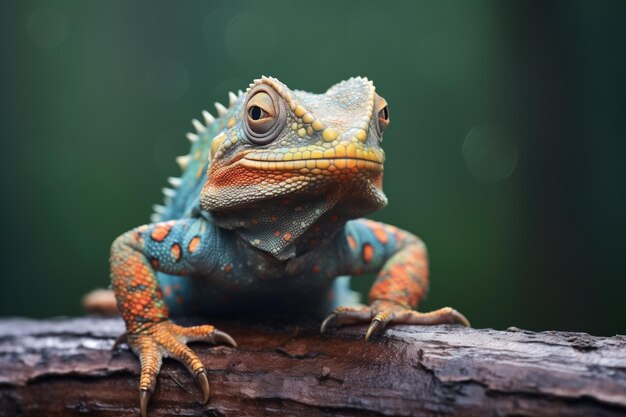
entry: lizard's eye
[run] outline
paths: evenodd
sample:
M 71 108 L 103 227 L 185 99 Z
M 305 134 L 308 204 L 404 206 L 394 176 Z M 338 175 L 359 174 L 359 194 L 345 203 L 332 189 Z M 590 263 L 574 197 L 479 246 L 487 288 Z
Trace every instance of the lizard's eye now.
M 386 106 L 378 112 L 378 123 L 380 132 L 382 133 L 389 123 L 389 115 L 388 106 Z
M 275 92 L 268 87 L 260 85 L 257 89 L 250 92 L 250 97 L 246 103 L 245 109 L 246 109 L 245 131 L 249 140 L 257 144 L 265 144 L 269 143 L 275 139 L 281 131 L 279 122 L 284 118 L 284 113 L 280 104 L 280 99 Z
M 377 95 L 376 96 L 375 109 L 377 112 L 378 121 L 377 119 L 377 126 L 379 135 L 382 135 L 383 131 L 386 129 L 389 124 L 389 112 L 387 103 L 385 99 Z
M 251 106 L 248 111 L 249 116 L 253 121 L 257 121 L 263 118 L 267 117 L 267 113 L 262 109 L 259 107 L 255 105 L 256 106 Z

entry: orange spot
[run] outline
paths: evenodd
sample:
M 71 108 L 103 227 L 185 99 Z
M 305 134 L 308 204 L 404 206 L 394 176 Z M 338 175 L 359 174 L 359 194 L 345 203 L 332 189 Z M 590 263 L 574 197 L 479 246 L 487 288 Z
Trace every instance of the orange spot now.
M 164 294 L 169 297 L 171 295 L 172 291 L 171 287 L 169 286 L 171 285 L 166 285 L 164 288 Z
M 151 234 L 151 237 L 154 241 L 161 242 L 169 235 L 171 228 L 171 224 L 166 224 L 162 225 L 157 225 L 154 229 Z
M 232 265 L 230 263 L 225 265 L 224 269 L 226 273 L 230 273 L 232 269 Z
M 258 220 L 255 218 L 254 217 L 251 221 L 251 223 L 255 225 L 258 224 Z
M 374 256 L 374 247 L 369 243 L 365 243 L 362 247 L 362 258 L 365 263 L 367 263 L 371 262 Z
M 271 221 L 276 221 L 277 219 L 278 218 L 274 215 L 271 215 Z
M 276 230 L 274 233 L 275 236 L 277 237 L 281 236 L 279 235 L 281 234 L 279 230 Z
M 188 246 L 188 249 L 190 253 L 194 253 L 196 251 L 198 246 L 200 242 L 200 238 L 199 236 L 195 236 L 190 242 Z
M 338 216 L 336 215 L 332 215 L 330 219 L 332 223 L 333 222 L 336 222 L 338 220 Z
M 179 244 L 176 243 L 171 246 L 170 253 L 175 262 L 179 262 L 181 258 L 181 248 Z
M 151 258 L 150 261 L 150 263 L 155 270 L 159 268 L 159 262 L 157 258 Z
M 180 284 L 178 283 L 174 283 L 174 285 L 173 286 L 175 291 L 181 290 L 180 289 Z
M 288 199 L 284 199 L 282 202 L 283 205 L 289 205 L 291 202 L 291 200 L 287 198 Z
M 312 272 L 317 273 L 318 273 L 322 270 L 321 269 L 319 265 L 314 265 L 312 268 Z
M 389 237 L 387 233 L 381 228 L 377 227 L 373 229 L 374 234 L 376 238 L 380 243 L 384 245 L 388 243 L 389 241 Z
M 349 234 L 347 237 L 347 240 L 349 245 L 352 250 L 356 250 L 357 248 L 357 244 L 353 236 Z
M 180 304 L 181 304 L 185 301 L 184 300 L 182 296 L 176 296 L 175 298 L 177 303 Z
M 318 240 L 316 239 L 310 239 L 309 241 L 309 245 L 312 246 L 316 246 L 318 244 Z
M 292 238 L 292 234 L 290 232 L 286 232 L 283 236 L 283 239 L 286 241 L 290 241 Z

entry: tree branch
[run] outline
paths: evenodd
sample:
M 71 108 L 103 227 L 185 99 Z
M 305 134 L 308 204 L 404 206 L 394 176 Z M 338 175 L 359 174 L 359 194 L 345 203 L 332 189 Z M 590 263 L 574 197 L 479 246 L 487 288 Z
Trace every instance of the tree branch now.
M 318 322 L 280 323 L 269 321 L 252 323 L 223 321 L 215 324 L 238 340 L 239 348 L 192 345 L 207 366 L 211 387 L 211 399 L 207 405 L 199 404 L 201 394 L 193 379 L 179 363 L 166 360 L 148 410 L 151 417 L 171 415 L 240 416 L 420 416 L 451 415 L 474 416 L 506 415 L 561 416 L 626 416 L 626 336 L 603 338 L 580 333 L 550 332 L 537 333 L 515 329 L 501 331 L 444 326 L 424 327 L 394 326 L 370 343 L 363 342 L 364 327 L 345 328 L 326 335 L 318 335 Z M 87 414 L 97 416 L 139 416 L 137 384 L 139 369 L 137 358 L 128 350 L 110 351 L 115 337 L 125 330 L 120 319 L 81 318 L 52 320 L 0 319 L 0 416 L 70 416 Z

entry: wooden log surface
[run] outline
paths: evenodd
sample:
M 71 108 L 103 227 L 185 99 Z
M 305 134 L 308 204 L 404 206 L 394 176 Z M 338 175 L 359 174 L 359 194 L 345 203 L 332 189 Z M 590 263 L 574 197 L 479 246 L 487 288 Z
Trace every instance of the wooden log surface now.
M 283 322 L 269 319 L 243 320 L 235 321 L 217 321 L 218 328 L 231 334 L 239 343 L 239 348 L 191 344 L 208 369 L 212 397 L 207 405 L 200 404 L 201 391 L 184 367 L 172 360 L 166 360 L 148 410 L 149 416 L 384 416 L 424 416 L 447 415 L 472 416 L 626 416 L 626 336 L 594 337 L 583 333 L 547 332 L 538 333 L 516 329 L 502 331 L 445 326 L 422 327 L 394 326 L 371 342 L 363 342 L 364 326 L 344 328 L 325 335 L 319 334 L 317 321 Z M 125 330 L 120 318 L 82 318 L 43 320 L 0 319 L 0 416 L 138 416 L 138 361 L 130 350 L 112 351 L 113 339 Z

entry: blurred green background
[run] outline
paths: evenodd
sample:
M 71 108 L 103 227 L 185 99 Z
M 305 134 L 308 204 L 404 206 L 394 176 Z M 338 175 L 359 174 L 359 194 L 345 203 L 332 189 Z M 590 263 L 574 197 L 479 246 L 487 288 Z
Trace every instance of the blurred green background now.
M 245 89 L 249 82 L 263 74 L 277 77 L 292 88 L 321 92 L 338 81 L 358 74 L 371 78 L 390 105 L 391 125 L 385 136 L 386 161 L 385 188 L 391 204 L 373 217 L 418 233 L 428 244 L 432 263 L 432 289 L 423 309 L 452 305 L 467 315 L 477 327 L 581 330 L 597 334 L 626 333 L 626 190 L 624 21 L 626 2 L 364 1 L 281 2 L 268 0 L 215 2 L 45 1 L 2 2 L 1 8 L 1 203 L 2 257 L 0 315 L 48 316 L 81 314 L 80 297 L 90 289 L 108 286 L 108 249 L 115 236 L 148 220 L 152 203 L 161 202 L 166 177 L 179 173 L 173 157 L 187 152 L 190 121 L 217 99 L 225 103 L 228 90 Z M 354 286 L 365 292 L 372 280 L 354 279 Z

